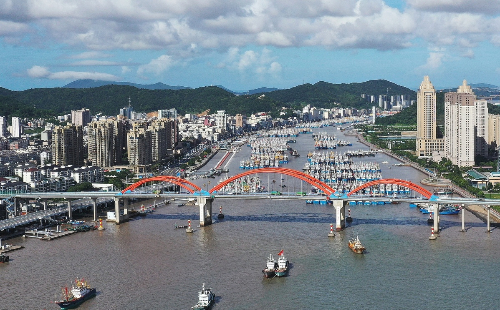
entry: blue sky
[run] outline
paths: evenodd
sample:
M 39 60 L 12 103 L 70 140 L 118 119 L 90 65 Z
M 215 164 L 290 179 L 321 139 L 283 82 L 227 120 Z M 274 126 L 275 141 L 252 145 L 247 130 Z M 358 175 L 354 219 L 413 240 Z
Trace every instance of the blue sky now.
M 210 0 L 0 0 L 0 86 L 12 90 L 47 87 L 59 87 L 78 79 L 87 79 L 134 82 L 140 84 L 162 83 L 196 88 L 209 85 L 221 85 L 236 91 L 267 87 L 290 88 L 300 84 L 322 81 L 337 83 L 363 82 L 374 79 L 385 79 L 413 89 L 417 89 L 426 74 L 437 88 L 458 87 L 464 78 L 470 83 L 488 83 L 500 86 L 500 0 Z

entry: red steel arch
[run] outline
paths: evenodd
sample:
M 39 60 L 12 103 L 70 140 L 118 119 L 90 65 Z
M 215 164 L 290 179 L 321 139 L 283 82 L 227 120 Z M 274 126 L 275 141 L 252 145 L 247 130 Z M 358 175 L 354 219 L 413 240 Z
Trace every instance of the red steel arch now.
M 394 179 L 390 178 L 392 179 L 383 179 L 371 181 L 364 184 L 356 188 L 347 194 L 347 196 L 351 196 L 350 195 L 363 189 L 374 185 L 383 184 L 392 184 L 401 185 L 411 189 L 421 194 L 427 198 L 427 199 L 431 199 L 432 193 L 424 188 L 415 184 L 411 182 L 399 179 Z
M 309 175 L 299 171 L 292 169 L 276 167 L 271 167 L 267 168 L 261 168 L 249 170 L 234 176 L 220 183 L 208 191 L 210 194 L 214 192 L 219 190 L 226 185 L 235 180 L 248 175 L 262 173 L 276 173 L 288 175 L 302 180 L 316 187 L 321 190 L 329 196 L 335 192 L 335 190 L 325 183 Z
M 194 193 L 196 191 L 200 191 L 201 189 L 200 187 L 184 179 L 178 177 L 172 176 L 157 176 L 149 178 L 143 179 L 129 186 L 120 192 L 122 193 L 126 193 L 127 191 L 131 191 L 135 189 L 141 185 L 148 182 L 158 181 L 162 181 L 167 182 L 178 185 L 184 188 L 190 192 L 190 193 Z M 188 187 L 191 186 L 192 188 Z

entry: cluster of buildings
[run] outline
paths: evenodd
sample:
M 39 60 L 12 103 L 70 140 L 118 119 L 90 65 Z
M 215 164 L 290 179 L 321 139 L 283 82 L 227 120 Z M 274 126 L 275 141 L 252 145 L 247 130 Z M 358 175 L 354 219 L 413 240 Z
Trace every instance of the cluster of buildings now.
M 64 191 L 77 183 L 85 182 L 98 183 L 103 182 L 105 169 L 128 168 L 139 174 L 149 172 L 153 164 L 184 154 L 191 148 L 202 142 L 215 142 L 261 129 L 294 126 L 300 122 L 308 122 L 362 115 L 367 113 L 351 108 L 319 109 L 308 105 L 301 110 L 293 111 L 294 117 L 289 119 L 273 118 L 266 112 L 258 113 L 247 116 L 241 114 L 229 115 L 223 109 L 210 114 L 208 110 L 198 115 L 193 114 L 179 115 L 176 109 L 167 109 L 146 113 L 138 113 L 133 110 L 129 99 L 129 105 L 121 109 L 118 115 L 114 117 L 99 115 L 92 116 L 89 109 L 76 110 L 67 115 L 57 116 L 58 120 L 66 125 L 45 124 L 42 120 L 30 121 L 14 117 L 8 129 L 6 117 L 0 117 L 0 132 L 6 132 L 0 140 L 0 192 L 55 191 Z M 39 138 L 23 134 L 23 130 L 26 126 L 32 128 L 44 128 Z M 285 110 L 280 114 L 286 115 Z
M 425 76 L 417 93 L 417 121 L 416 154 L 420 157 L 429 157 L 436 161 L 446 158 L 459 167 L 474 166 L 476 155 L 487 157 L 490 145 L 497 145 L 500 138 L 498 128 L 500 117 L 496 115 L 488 115 L 487 100 L 477 98 L 465 80 L 456 92 L 449 92 L 445 94 L 444 111 L 445 126 L 443 136 L 438 138 L 438 127 L 436 121 L 436 92 L 428 76 Z

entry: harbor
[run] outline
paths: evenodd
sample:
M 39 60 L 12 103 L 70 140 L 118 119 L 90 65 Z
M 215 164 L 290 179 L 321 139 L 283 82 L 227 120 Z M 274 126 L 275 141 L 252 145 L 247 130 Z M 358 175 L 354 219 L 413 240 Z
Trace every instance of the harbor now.
M 285 200 L 276 195 L 273 199 L 219 199 L 213 213 L 213 225 L 198 228 L 199 209 L 181 200 L 158 208 L 154 212 L 119 225 L 104 222 L 105 231 L 78 233 L 46 243 L 32 238 L 13 238 L 8 242 L 25 248 L 10 254 L 11 262 L 0 265 L 3 281 L 10 284 L 3 287 L 2 307 L 9 309 L 58 309 L 53 302 L 63 286 L 80 276 L 88 279 L 97 290 L 97 296 L 84 302 L 80 309 L 190 309 L 196 302 L 202 283 L 206 283 L 216 294 L 213 309 L 310 309 L 342 307 L 348 309 L 365 309 L 368 303 L 380 308 L 421 309 L 430 305 L 446 309 L 481 307 L 494 308 L 499 301 L 497 294 L 498 281 L 490 272 L 500 267 L 497 257 L 500 239 L 496 230 L 486 234 L 486 224 L 470 212 L 465 212 L 466 232 L 460 232 L 460 216 L 452 215 L 442 218 L 440 233 L 436 240 L 430 241 L 431 229 L 427 223 L 428 217 L 406 203 L 373 205 L 358 204 L 349 207 L 352 220 L 344 230 L 328 237 L 335 214 L 333 205 L 311 205 L 304 203 L 312 187 L 297 179 L 271 174 L 258 176 L 264 191 L 307 192 L 304 200 Z M 399 177 L 417 183 L 427 175 L 408 166 L 387 169 L 400 161 L 379 152 L 374 155 L 351 158 L 354 163 L 389 163 L 380 167 L 383 178 Z M 292 264 L 286 277 L 264 278 L 262 271 L 267 256 L 271 253 L 276 257 L 283 248 Z M 302 156 L 290 158 L 287 167 L 301 171 L 307 161 L 307 153 L 316 151 L 310 134 L 299 134 L 293 146 Z M 241 172 L 239 162 L 250 157 L 251 147 L 242 147 L 228 163 L 228 176 Z M 467 289 L 450 298 L 442 293 L 425 297 L 414 292 L 428 291 L 430 285 L 449 290 L 466 285 Z M 312 130 L 331 131 L 342 139 L 350 139 L 353 145 L 336 151 L 367 149 L 352 136 L 345 136 L 335 128 L 330 126 Z M 363 255 L 354 254 L 347 243 L 358 236 L 366 250 Z M 227 177 L 224 173 L 215 178 L 192 180 L 205 189 L 209 179 L 213 185 Z M 225 154 L 219 151 L 205 167 L 214 167 Z M 190 219 L 193 223 L 193 234 L 175 227 L 187 225 Z M 44 284 L 28 290 L 22 289 L 33 287 L 32 278 Z M 224 212 L 224 219 L 218 219 L 219 205 Z M 357 300 L 345 291 L 357 291 Z M 23 291 L 21 300 L 16 296 Z M 332 295 L 336 301 L 332 307 Z

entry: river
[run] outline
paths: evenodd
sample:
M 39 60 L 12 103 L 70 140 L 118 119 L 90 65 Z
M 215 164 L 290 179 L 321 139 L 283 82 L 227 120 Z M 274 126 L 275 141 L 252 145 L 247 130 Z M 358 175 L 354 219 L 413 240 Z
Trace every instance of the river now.
M 500 281 L 495 270 L 500 270 L 500 240 L 497 229 L 486 234 L 486 224 L 467 211 L 465 215 L 467 232 L 461 232 L 461 216 L 442 216 L 440 238 L 429 241 L 430 229 L 426 222 L 427 216 L 403 203 L 372 206 L 351 206 L 353 222 L 333 238 L 326 237 L 334 220 L 334 207 L 325 205 L 306 205 L 303 200 L 249 200 L 219 199 L 214 202 L 214 215 L 222 205 L 225 219 L 203 228 L 196 227 L 193 235 L 174 228 L 175 224 L 186 224 L 190 218 L 196 226 L 198 222 L 198 208 L 190 206 L 179 207 L 174 203 L 157 209 L 155 213 L 119 225 L 105 224 L 106 230 L 80 233 L 51 241 L 17 238 L 7 241 L 12 244 L 23 245 L 24 249 L 9 253 L 12 262 L 0 265 L 0 309 L 58 309 L 52 301 L 60 298 L 60 289 L 78 277 L 86 278 L 98 291 L 97 296 L 85 302 L 79 309 L 189 309 L 197 302 L 197 293 L 205 282 L 217 295 L 215 309 L 468 309 L 472 308 L 491 309 L 498 307 Z M 384 178 L 399 178 L 418 183 L 425 175 L 407 166 L 393 166 L 398 161 L 383 154 L 356 160 L 381 162 Z M 276 255 L 282 249 L 291 263 L 289 277 L 268 279 L 261 275 L 268 255 Z M 302 134 L 293 146 L 302 156 L 292 159 L 286 167 L 302 170 L 307 152 L 313 150 L 313 141 L 310 135 Z M 250 149 L 244 145 L 240 151 L 229 163 L 229 176 L 239 173 L 239 161 L 249 156 Z M 355 254 L 347 248 L 347 239 L 358 236 L 368 251 L 363 255 Z M 345 136 L 333 127 L 315 129 L 315 131 L 328 131 L 353 142 L 353 149 L 366 149 L 353 136 Z M 283 181 L 294 191 L 309 188 L 289 176 Z M 211 189 L 218 179 L 198 179 L 197 184 Z M 206 167 L 215 166 L 222 153 L 216 155 Z M 281 182 L 281 175 L 269 175 L 270 180 Z M 267 175 L 261 177 L 266 184 Z

